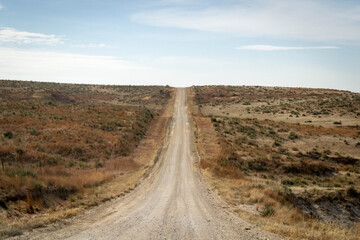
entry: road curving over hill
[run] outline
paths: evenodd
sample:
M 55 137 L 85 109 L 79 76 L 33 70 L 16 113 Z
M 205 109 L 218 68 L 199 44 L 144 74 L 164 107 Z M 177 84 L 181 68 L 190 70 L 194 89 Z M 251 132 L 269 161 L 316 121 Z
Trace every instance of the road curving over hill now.
M 263 230 L 246 222 L 226 210 L 225 206 L 209 188 L 202 178 L 197 163 L 197 156 L 192 135 L 193 131 L 188 115 L 186 105 L 186 89 L 178 89 L 175 104 L 173 122 L 164 144 L 159 159 L 148 175 L 136 189 L 124 197 L 114 200 L 88 211 L 84 214 L 65 223 L 55 225 L 40 229 L 37 229 L 18 237 L 18 239 L 150 239 L 259 239 L 281 239 L 281 237 Z

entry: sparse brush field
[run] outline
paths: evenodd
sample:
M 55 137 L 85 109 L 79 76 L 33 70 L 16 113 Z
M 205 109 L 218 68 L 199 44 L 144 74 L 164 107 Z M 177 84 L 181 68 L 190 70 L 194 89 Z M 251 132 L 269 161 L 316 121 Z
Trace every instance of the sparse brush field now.
M 316 89 L 266 87 L 203 86 L 205 87 L 193 87 L 188 90 L 191 97 L 189 104 L 196 126 L 197 145 L 201 159 L 200 164 L 204 174 L 212 186 L 226 202 L 230 204 L 231 208 L 245 218 L 262 226 L 266 229 L 294 239 L 358 239 L 360 230 L 360 94 L 344 91 Z
M 174 92 L 170 87 L 144 86 L 105 86 L 26 82 L 1 80 L 0 85 L 0 231 L 0 238 L 19 234 L 26 221 L 36 213 L 43 213 L 49 216 L 35 221 L 38 225 L 80 212 L 79 206 L 84 208 L 125 193 L 134 186 L 151 162 L 161 143 L 161 138 L 165 135 L 166 124 L 170 114 L 166 114 L 166 108 Z

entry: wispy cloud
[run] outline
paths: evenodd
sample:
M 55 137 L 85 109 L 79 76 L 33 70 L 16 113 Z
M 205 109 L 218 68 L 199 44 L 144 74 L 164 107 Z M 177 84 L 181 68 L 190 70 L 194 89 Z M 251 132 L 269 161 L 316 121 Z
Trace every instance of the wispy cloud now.
M 41 44 L 50 45 L 63 44 L 63 37 L 54 35 L 48 35 L 40 33 L 35 33 L 23 31 L 19 31 L 13 28 L 1 28 L 0 31 L 0 44 L 5 43 L 27 44 Z
M 266 0 L 239 0 L 230 5 L 206 7 L 202 9 L 196 8 L 183 8 L 177 7 L 137 13 L 131 16 L 133 21 L 149 25 L 161 27 L 172 27 L 205 31 L 234 34 L 238 36 L 253 37 L 268 37 L 280 39 L 292 39 L 326 41 L 355 41 L 360 42 L 360 2 L 347 2 L 331 0 L 327 1 L 317 0 L 280 0 L 276 1 Z
M 4 8 L 3 7 L 0 3 L 0 10 Z
M 263 45 L 262 45 L 248 45 L 244 46 L 238 47 L 235 49 L 242 50 L 250 50 L 265 51 L 292 50 L 309 50 L 328 49 L 338 49 L 338 47 L 334 46 L 314 46 L 302 47 L 284 46 Z

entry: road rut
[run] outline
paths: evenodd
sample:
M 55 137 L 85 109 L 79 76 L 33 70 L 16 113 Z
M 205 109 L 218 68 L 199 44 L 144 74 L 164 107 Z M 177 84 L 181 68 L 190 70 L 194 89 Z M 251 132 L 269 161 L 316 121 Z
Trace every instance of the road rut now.
M 192 126 L 188 116 L 186 105 L 186 89 L 177 89 L 173 121 L 162 151 L 158 161 L 148 175 L 135 190 L 124 197 L 111 201 L 93 209 L 65 224 L 35 230 L 20 237 L 20 239 L 144 239 L 281 239 L 281 237 L 267 232 L 244 221 L 225 209 L 226 207 L 209 188 L 202 178 L 197 162 L 197 156 L 194 144 Z

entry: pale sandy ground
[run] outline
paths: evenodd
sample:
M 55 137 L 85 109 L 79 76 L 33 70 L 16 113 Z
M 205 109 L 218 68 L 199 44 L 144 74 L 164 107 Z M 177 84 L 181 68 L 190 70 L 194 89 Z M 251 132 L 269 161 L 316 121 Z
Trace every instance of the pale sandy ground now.
M 210 189 L 203 179 L 199 171 L 193 137 L 193 130 L 187 113 L 185 89 L 178 89 L 176 98 L 173 124 L 170 132 L 166 139 L 160 158 L 148 176 L 134 191 L 124 197 L 116 199 L 93 209 L 78 217 L 43 228 L 34 230 L 14 239 L 140 239 L 254 239 L 282 239 L 281 237 L 265 231 L 239 218 L 232 213 L 227 211 L 226 207 Z

